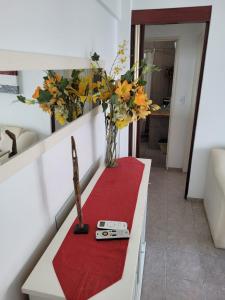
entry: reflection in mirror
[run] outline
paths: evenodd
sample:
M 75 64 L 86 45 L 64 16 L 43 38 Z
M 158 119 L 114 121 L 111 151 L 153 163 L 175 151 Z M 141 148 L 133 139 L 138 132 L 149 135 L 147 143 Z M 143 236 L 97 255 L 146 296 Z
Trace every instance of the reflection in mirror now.
M 92 110 L 95 105 L 90 101 L 89 88 L 97 79 L 90 68 L 83 70 L 55 70 L 41 71 L 37 70 L 31 71 L 14 71 L 0 72 L 0 166 L 22 152 L 26 150 L 31 146 L 47 137 L 57 130 L 60 129 L 84 114 Z

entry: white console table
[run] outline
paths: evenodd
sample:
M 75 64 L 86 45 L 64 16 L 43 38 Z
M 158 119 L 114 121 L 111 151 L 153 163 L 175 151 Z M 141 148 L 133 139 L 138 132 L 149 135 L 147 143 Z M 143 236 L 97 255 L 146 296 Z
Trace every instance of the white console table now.
M 151 164 L 151 160 L 147 159 L 139 159 L 145 166 L 141 183 L 140 185 L 138 197 L 128 246 L 126 259 L 122 279 L 89 299 L 98 300 L 113 300 L 117 299 L 130 300 L 139 300 L 141 295 L 141 291 L 145 252 L 145 237 L 146 215 L 147 204 L 148 186 Z M 77 216 L 75 207 L 70 213 L 46 250 L 22 287 L 22 292 L 29 295 L 29 300 L 42 300 L 65 299 L 65 297 L 54 270 L 52 262 L 66 235 L 74 220 Z M 85 203 L 89 195 L 103 171 L 105 167 L 100 167 L 85 190 L 82 195 L 82 205 Z

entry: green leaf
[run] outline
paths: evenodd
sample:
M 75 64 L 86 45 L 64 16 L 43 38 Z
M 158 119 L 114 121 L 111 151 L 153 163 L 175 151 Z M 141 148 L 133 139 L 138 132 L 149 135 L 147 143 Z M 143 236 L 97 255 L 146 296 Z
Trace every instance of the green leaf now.
M 152 65 L 150 68 L 150 72 L 157 72 L 161 71 L 161 68 L 156 65 Z
M 72 72 L 71 76 L 75 82 L 76 81 L 79 80 L 79 76 L 81 72 L 80 70 L 74 69 Z
M 116 104 L 117 102 L 118 97 L 116 96 L 118 95 L 114 94 L 111 96 L 110 102 L 113 104 Z
M 52 78 L 54 78 L 56 74 L 56 72 L 52 70 L 47 70 L 48 77 L 49 76 Z
M 139 79 L 138 81 L 138 85 L 145 86 L 147 83 L 148 82 L 142 79 Z
M 131 68 L 131 70 L 128 70 L 125 74 L 121 76 L 121 80 L 123 81 L 127 80 L 128 82 L 129 83 L 133 81 L 134 76 L 134 72 Z
M 105 102 L 102 102 L 103 113 L 104 112 L 107 110 L 108 106 L 109 105 Z
M 66 78 L 62 78 L 60 82 L 59 83 L 59 88 L 61 91 L 65 91 L 64 90 L 67 86 L 69 83 L 69 82 Z
M 99 61 L 100 56 L 95 52 L 94 53 L 91 57 L 92 61 Z
M 26 102 L 26 98 L 24 96 L 20 95 L 18 95 L 17 98 L 20 102 L 25 103 Z
M 40 94 L 37 100 L 38 100 L 39 103 L 45 103 L 49 102 L 52 98 L 52 96 L 48 91 L 44 90 L 40 90 Z

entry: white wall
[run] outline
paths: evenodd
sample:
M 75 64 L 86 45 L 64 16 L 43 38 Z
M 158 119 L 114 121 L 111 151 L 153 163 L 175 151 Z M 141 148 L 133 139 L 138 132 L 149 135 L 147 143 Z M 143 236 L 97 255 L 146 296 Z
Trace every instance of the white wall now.
M 48 241 L 51 232 L 55 233 L 55 216 L 59 210 L 73 191 L 72 178 L 72 169 L 70 147 L 70 139 L 66 138 L 35 161 L 0 185 L 0 234 L 1 238 L 0 257 L 0 300 L 18 300 L 23 299 L 20 289 L 22 284 L 32 267 L 37 257 L 46 245 L 46 235 Z M 118 41 L 124 38 L 128 40 L 130 36 L 130 29 L 129 10 L 130 0 L 123 0 L 121 7 L 121 21 L 110 14 L 97 0 L 87 0 L 77 1 L 69 0 L 65 2 L 58 0 L 41 0 L 37 2 L 26 0 L 19 1 L 13 0 L 0 0 L 1 7 L 5 9 L 0 11 L 0 49 L 18 50 L 25 51 L 83 57 L 89 56 L 92 50 L 99 52 L 107 67 L 109 67 L 115 55 Z M 86 176 L 92 166 L 104 156 L 104 148 L 105 144 L 103 115 L 99 114 L 93 120 L 74 131 L 78 150 L 81 178 Z M 127 155 L 127 133 L 126 128 L 121 134 L 120 143 L 121 155 Z M 123 14 L 125 22 L 123 23 Z
M 23 127 L 27 129 L 34 130 L 38 135 L 40 139 L 44 138 L 51 134 L 51 127 L 50 116 L 37 107 L 37 105 L 26 105 L 22 103 L 17 100 L 17 96 L 12 94 L 0 93 L 0 124 L 5 125 L 11 125 L 16 126 Z M 18 75 L 18 80 L 20 88 L 19 93 L 24 95 L 29 98 L 31 98 L 36 86 L 40 85 L 41 87 L 43 81 L 44 71 L 20 71 Z
M 220 29 L 225 27 L 225 0 L 219 0 L 159 0 L 155 1 L 149 0 L 133 0 L 133 9 L 144 9 L 163 8 L 182 7 L 208 5 L 212 5 L 212 13 L 207 52 L 205 66 L 201 97 L 194 149 L 191 172 L 190 184 L 189 188 L 188 197 L 203 198 L 205 183 L 205 175 L 206 173 L 210 149 L 214 147 L 225 147 L 225 137 L 224 133 L 225 123 L 224 113 L 225 107 L 224 95 L 225 91 L 224 85 L 225 75 L 225 61 L 223 58 L 225 50 L 225 37 L 224 32 Z
M 128 51 L 127 53 L 129 57 L 130 53 L 130 37 L 131 17 L 131 1 L 129 0 L 121 0 L 121 18 L 118 22 L 117 25 L 117 33 L 118 31 L 117 39 L 117 44 L 122 43 L 120 42 L 126 40 L 128 45 Z M 123 156 L 127 156 L 128 154 L 128 127 L 125 128 L 119 131 L 120 138 L 119 143 L 120 155 Z M 129 59 L 128 59 L 126 67 L 128 68 L 130 67 L 130 63 Z M 106 0 L 111 3 L 113 2 L 110 0 Z
M 152 40 L 168 39 L 177 41 L 175 66 L 174 71 L 174 80 L 173 91 L 171 99 L 170 121 L 169 132 L 168 154 L 167 157 L 167 167 L 176 168 L 183 168 L 184 163 L 185 151 L 187 146 L 186 142 L 188 137 L 188 133 L 187 131 L 192 98 L 192 93 L 194 74 L 197 56 L 198 41 L 201 33 L 204 31 L 204 24 L 177 24 L 175 25 L 170 25 L 146 26 L 145 33 L 145 42 Z
M 132 0 L 132 8 L 133 10 L 148 9 L 154 9 L 169 8 L 184 7 L 201 6 L 214 4 L 217 0 Z
M 191 101 L 190 112 L 188 117 L 187 132 L 186 148 L 185 150 L 183 168 L 183 172 L 187 172 L 188 168 L 190 152 L 192 135 L 194 120 L 196 104 L 198 89 L 199 78 L 201 69 L 202 56 L 203 52 L 204 44 L 204 38 L 205 32 L 202 32 L 202 34 L 200 34 L 198 41 L 197 39 L 196 56 L 196 61 L 194 74 L 192 92 Z

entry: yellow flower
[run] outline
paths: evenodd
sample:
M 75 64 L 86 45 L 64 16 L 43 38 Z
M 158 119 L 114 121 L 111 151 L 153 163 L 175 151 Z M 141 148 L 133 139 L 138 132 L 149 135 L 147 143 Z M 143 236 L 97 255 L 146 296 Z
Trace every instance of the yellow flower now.
M 104 101 L 108 100 L 111 96 L 112 94 L 108 91 L 102 91 L 100 94 L 100 99 Z
M 151 104 L 151 110 L 154 111 L 160 110 L 161 108 L 159 105 L 155 104 Z
M 44 103 L 40 104 L 40 106 L 41 107 L 43 111 L 48 112 L 50 115 L 52 113 L 51 110 L 50 106 L 48 104 Z
M 99 94 L 95 94 L 91 96 L 91 100 L 94 104 L 95 103 L 98 101 L 96 100 L 100 98 Z
M 121 49 L 118 50 L 117 54 L 120 55 L 124 55 L 125 51 L 122 47 Z
M 60 125 L 64 125 L 66 121 L 65 118 L 61 113 L 57 112 L 56 111 L 55 117 L 57 121 L 58 121 Z
M 143 87 L 139 87 L 135 95 L 134 103 L 140 106 L 146 106 L 148 104 L 147 101 L 147 94 L 144 93 L 144 91 Z
M 73 111 L 73 118 L 74 120 L 78 118 L 82 113 L 81 109 L 78 107 L 77 106 L 76 110 Z
M 143 119 L 147 118 L 145 117 L 151 114 L 150 110 L 146 110 L 146 108 L 142 107 L 137 111 L 137 114 L 138 118 Z
M 98 89 L 102 89 L 102 88 L 106 89 L 107 87 L 107 83 L 105 79 L 101 79 L 103 80 L 97 82 L 97 85 Z
M 86 89 L 87 85 L 88 84 L 84 81 L 81 81 L 79 84 L 79 86 L 78 91 L 80 96 L 84 96 L 85 94 Z
M 61 75 L 56 73 L 55 76 L 57 82 L 61 81 L 62 76 Z
M 79 98 L 80 96 L 80 101 L 83 103 L 86 101 L 87 97 L 88 96 L 84 96 L 80 95 Z
M 119 129 L 121 129 L 125 127 L 130 123 L 131 119 L 132 118 L 128 117 L 122 120 L 117 120 L 116 123 L 116 127 Z
M 32 96 L 33 99 L 37 99 L 39 97 L 41 88 L 40 87 L 39 85 L 35 90 L 34 94 Z
M 119 45 L 119 50 L 117 52 L 118 55 L 124 55 L 125 53 L 126 48 L 127 44 L 128 43 L 124 40 L 122 44 Z
M 59 98 L 58 100 L 57 98 L 57 105 L 62 106 L 66 103 L 65 102 L 63 98 Z
M 116 94 L 125 101 L 129 100 L 130 96 L 130 92 L 132 88 L 132 84 L 129 84 L 126 79 L 122 84 L 121 84 L 120 80 L 118 83 L 118 87 L 115 91 Z
M 50 105 L 52 105 L 56 103 L 57 101 L 57 99 L 56 98 L 52 98 L 49 102 Z
M 119 75 L 121 71 L 121 68 L 117 66 L 114 68 L 114 73 L 115 75 Z
M 122 58 L 121 56 L 120 61 L 122 64 L 126 62 L 127 58 L 126 56 L 123 57 Z

